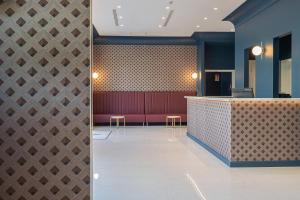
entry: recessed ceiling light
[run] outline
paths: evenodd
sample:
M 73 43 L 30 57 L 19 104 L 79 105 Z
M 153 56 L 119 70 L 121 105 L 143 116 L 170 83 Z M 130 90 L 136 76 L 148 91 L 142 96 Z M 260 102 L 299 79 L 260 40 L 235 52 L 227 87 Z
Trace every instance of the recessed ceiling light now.
M 123 19 L 123 16 L 119 16 L 119 19 Z
M 208 18 L 206 17 L 204 17 L 204 20 L 208 20 Z
M 124 24 L 120 24 L 121 27 L 124 27 Z
M 158 25 L 159 28 L 162 28 L 162 25 Z
M 212 8 L 216 11 L 219 9 L 216 7 Z
M 119 9 L 123 7 L 120 5 L 117 6 L 118 10 Z
M 163 20 L 165 20 L 167 18 L 163 16 L 162 19 Z
M 196 28 L 200 28 L 200 25 L 196 25 Z
M 170 6 L 166 6 L 165 9 L 168 10 L 170 9 Z

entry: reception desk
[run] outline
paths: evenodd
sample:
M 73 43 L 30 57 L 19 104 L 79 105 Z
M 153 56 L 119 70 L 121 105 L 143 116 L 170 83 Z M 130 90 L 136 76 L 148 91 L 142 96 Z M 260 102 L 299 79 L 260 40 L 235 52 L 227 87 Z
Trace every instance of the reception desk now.
M 212 153 L 229 166 L 232 167 L 264 167 L 287 166 L 300 166 L 300 99 L 248 99 L 226 98 L 187 97 L 187 122 L 188 126 L 187 131 L 188 136 Z

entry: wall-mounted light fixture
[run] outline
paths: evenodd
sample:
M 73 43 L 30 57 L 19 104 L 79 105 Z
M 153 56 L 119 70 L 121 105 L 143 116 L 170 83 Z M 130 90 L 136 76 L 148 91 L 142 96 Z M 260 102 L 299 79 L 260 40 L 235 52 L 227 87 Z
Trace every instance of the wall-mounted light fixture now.
M 201 74 L 196 72 L 195 71 L 192 75 L 192 79 L 197 80 L 199 78 L 200 79 L 201 78 Z
M 195 80 L 199 79 L 200 81 L 201 79 L 201 72 L 194 72 L 192 75 L 192 79 Z
M 264 50 L 262 44 L 262 42 L 260 46 L 258 45 L 253 47 L 252 50 L 252 54 L 255 56 L 261 56 L 263 54 Z
M 97 79 L 99 76 L 99 74 L 95 72 L 94 71 L 92 75 L 93 79 Z
M 198 78 L 198 73 L 196 72 L 195 71 L 192 75 L 192 79 L 197 80 Z

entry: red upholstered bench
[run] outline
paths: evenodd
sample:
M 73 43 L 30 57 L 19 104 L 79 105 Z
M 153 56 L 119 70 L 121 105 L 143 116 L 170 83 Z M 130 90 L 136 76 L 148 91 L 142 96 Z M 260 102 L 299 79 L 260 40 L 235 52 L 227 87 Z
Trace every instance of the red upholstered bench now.
M 195 96 L 197 92 L 182 91 L 184 92 L 176 91 L 174 92 L 146 92 L 145 95 L 145 108 L 146 120 L 147 124 L 150 123 L 165 123 L 167 114 L 168 115 L 172 115 L 181 116 L 182 120 L 182 122 L 187 122 L 187 105 L 186 101 L 185 96 Z
M 197 92 L 174 92 L 94 92 L 93 97 L 93 113 L 94 123 L 109 123 L 111 115 L 120 115 L 125 116 L 127 123 L 145 123 L 143 122 L 152 123 L 165 123 L 166 117 L 168 115 L 172 115 L 181 116 L 183 122 L 187 122 L 187 105 L 186 100 L 183 96 L 195 96 Z
M 109 123 L 111 115 L 121 115 L 125 116 L 127 124 L 132 122 L 137 123 L 145 123 L 145 116 L 144 111 L 145 109 L 144 104 L 145 106 L 144 92 L 94 92 L 93 97 L 93 117 L 94 123 Z

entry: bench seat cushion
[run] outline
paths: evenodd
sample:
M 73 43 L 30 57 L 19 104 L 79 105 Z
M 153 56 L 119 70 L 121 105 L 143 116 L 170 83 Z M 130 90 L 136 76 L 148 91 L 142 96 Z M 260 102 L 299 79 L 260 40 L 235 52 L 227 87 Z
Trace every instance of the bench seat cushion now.
M 124 114 L 126 115 L 118 114 L 113 114 L 116 115 L 120 115 L 125 116 L 126 123 L 144 123 L 145 121 L 145 115 L 141 114 Z M 113 115 L 107 114 L 95 114 L 93 115 L 94 119 L 94 123 L 109 123 L 110 121 L 110 117 Z M 123 120 L 119 120 L 122 122 L 123 122 Z M 114 121 L 116 120 L 111 120 Z
M 165 123 L 166 121 L 166 119 L 167 115 L 170 115 L 181 116 L 181 119 L 183 123 L 187 122 L 187 115 L 185 114 L 172 114 L 174 113 L 170 114 L 150 114 L 146 115 L 146 122 L 151 123 L 163 123 L 161 122 Z M 176 121 L 177 123 L 177 118 Z M 171 121 L 170 119 L 169 121 Z M 179 120 L 178 121 L 179 123 Z

